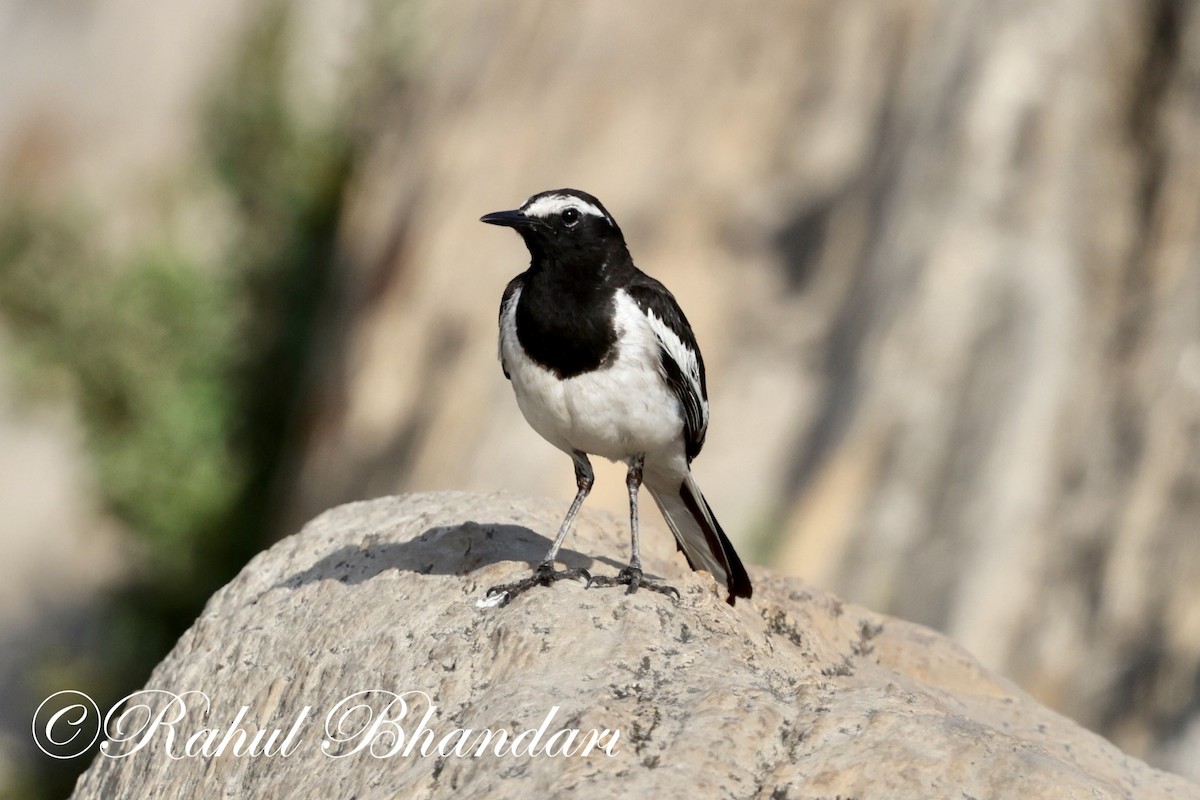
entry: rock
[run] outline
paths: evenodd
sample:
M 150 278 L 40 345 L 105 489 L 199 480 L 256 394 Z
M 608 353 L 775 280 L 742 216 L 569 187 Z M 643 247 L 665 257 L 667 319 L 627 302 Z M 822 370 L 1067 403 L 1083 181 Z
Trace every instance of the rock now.
M 848 797 L 1153 797 L 1200 798 L 1200 788 L 1130 757 L 991 674 L 951 640 L 922 627 L 875 614 L 761 569 L 754 569 L 755 597 L 730 608 L 707 573 L 692 573 L 661 530 L 647 531 L 646 569 L 680 588 L 682 599 L 563 583 L 523 595 L 503 609 L 477 606 L 487 586 L 523 575 L 543 554 L 565 504 L 502 494 L 413 494 L 340 506 L 252 560 L 237 578 L 213 596 L 201 616 L 154 672 L 146 687 L 178 694 L 189 711 L 170 740 L 164 727 L 146 730 L 144 713 L 122 729 L 130 739 L 99 756 L 77 785 L 74 798 L 255 796 L 293 798 L 530 797 L 566 795 L 584 787 L 591 797 L 789 798 Z M 366 708 L 343 719 L 340 735 L 325 724 L 367 689 L 406 694 L 408 716 L 398 723 L 412 737 L 431 708 L 425 727 L 454 744 L 460 728 L 518 733 L 540 727 L 554 707 L 542 746 L 560 730 L 605 731 L 590 754 L 454 756 L 386 754 L 395 740 L 358 733 L 367 725 Z M 560 560 L 600 573 L 616 572 L 628 551 L 624 521 L 586 509 Z M 207 726 L 223 737 L 244 705 L 247 731 L 280 729 L 276 751 L 295 725 L 286 755 L 188 757 L 184 739 Z M 357 698 L 381 711 L 389 696 L 379 692 Z M 205 719 L 198 694 L 202 690 L 212 701 Z M 161 694 L 148 705 L 173 713 Z M 354 748 L 373 740 L 377 755 Z

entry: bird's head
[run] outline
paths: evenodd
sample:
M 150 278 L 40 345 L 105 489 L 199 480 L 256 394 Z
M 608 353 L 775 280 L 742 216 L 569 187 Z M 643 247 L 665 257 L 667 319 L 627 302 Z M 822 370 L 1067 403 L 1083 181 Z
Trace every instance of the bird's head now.
M 514 228 L 523 238 L 536 264 L 539 259 L 572 263 L 604 263 L 613 253 L 627 253 L 622 232 L 611 216 L 594 196 L 575 189 L 559 189 L 534 194 L 517 210 L 495 212 L 481 216 L 481 222 Z

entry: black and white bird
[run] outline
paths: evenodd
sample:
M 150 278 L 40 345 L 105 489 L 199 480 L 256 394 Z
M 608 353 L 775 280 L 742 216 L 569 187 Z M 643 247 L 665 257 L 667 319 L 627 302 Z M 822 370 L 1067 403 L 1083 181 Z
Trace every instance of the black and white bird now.
M 748 574 L 696 483 L 689 466 L 704 444 L 709 417 L 704 365 L 692 329 L 672 294 L 659 282 L 634 266 L 619 226 L 596 198 L 580 190 L 564 189 L 533 194 L 519 209 L 486 214 L 480 221 L 517 230 L 531 254 L 530 267 L 507 285 L 500 308 L 500 360 L 524 417 L 538 434 L 573 459 L 578 490 L 548 554 L 530 578 L 487 590 L 502 605 L 530 587 L 570 577 L 588 579 L 588 585 L 628 585 L 628 594 L 641 587 L 678 596 L 676 589 L 645 579 L 641 569 L 637 502 L 640 485 L 645 485 L 663 514 L 691 568 L 706 570 L 728 589 L 728 603 L 753 593 Z M 615 578 L 589 576 L 585 570 L 554 570 L 555 558 L 594 480 L 589 454 L 626 463 L 631 517 L 632 559 Z

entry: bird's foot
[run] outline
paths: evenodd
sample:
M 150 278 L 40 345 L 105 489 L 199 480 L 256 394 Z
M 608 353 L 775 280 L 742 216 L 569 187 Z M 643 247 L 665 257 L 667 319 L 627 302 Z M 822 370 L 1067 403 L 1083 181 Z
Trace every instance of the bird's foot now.
M 592 579 L 588 571 L 582 568 L 555 570 L 551 562 L 543 562 L 536 567 L 532 576 L 512 583 L 493 586 L 486 591 L 484 600 L 479 601 L 484 605 L 492 605 L 503 607 L 520 594 L 537 585 L 548 586 L 559 580 L 568 579 L 582 579 L 590 585 Z
M 589 579 L 588 586 L 596 585 L 601 587 L 623 585 L 627 586 L 626 594 L 633 594 L 639 587 L 669 595 L 673 595 L 676 599 L 680 599 L 680 594 L 678 590 L 670 585 L 648 581 L 644 577 L 641 568 L 629 566 L 620 571 L 616 577 L 598 576 Z

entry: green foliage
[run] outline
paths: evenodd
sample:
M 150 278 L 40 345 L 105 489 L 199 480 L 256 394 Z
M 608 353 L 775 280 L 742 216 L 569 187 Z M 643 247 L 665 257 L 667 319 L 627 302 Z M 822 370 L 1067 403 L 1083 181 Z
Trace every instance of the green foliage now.
M 0 222 L 0 310 L 34 362 L 66 372 L 84 421 L 102 490 L 111 510 L 150 545 L 150 555 L 175 577 L 188 571 L 186 542 L 227 508 L 243 477 L 229 441 L 235 414 L 228 369 L 236 357 L 235 302 L 230 281 L 198 269 L 179 255 L 166 252 L 147 254 L 128 264 L 108 265 L 87 250 L 83 225 L 66 223 L 24 210 Z
M 275 536 L 271 521 L 317 323 L 331 270 L 342 199 L 354 153 L 349 122 L 315 129 L 290 112 L 283 93 L 287 18 L 282 5 L 269 6 L 243 43 L 228 75 L 222 76 L 203 125 L 203 148 L 184 174 L 199 175 L 207 188 L 216 181 L 236 215 L 222 251 L 201 261 L 177 241 L 150 241 L 120 260 L 102 255 L 92 243 L 95 226 L 83 215 L 17 206 L 0 211 L 0 318 L 16 338 L 23 386 L 31 393 L 67 391 L 82 415 L 94 468 L 106 506 L 136 539 L 142 560 L 129 583 L 115 591 L 104 611 L 104 626 L 88 644 L 86 663 L 47 663 L 45 671 L 61 683 L 71 673 L 103 706 L 144 683 L 149 671 L 196 616 L 206 599 Z M 27 796 L 61 796 L 84 763 L 47 764 Z

